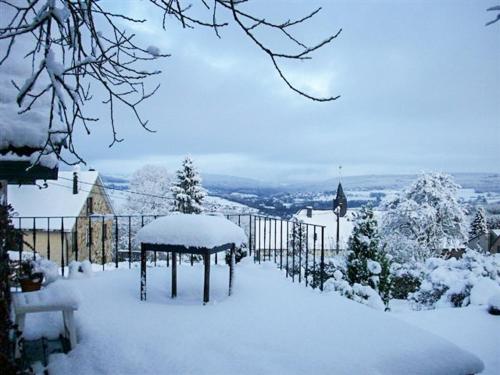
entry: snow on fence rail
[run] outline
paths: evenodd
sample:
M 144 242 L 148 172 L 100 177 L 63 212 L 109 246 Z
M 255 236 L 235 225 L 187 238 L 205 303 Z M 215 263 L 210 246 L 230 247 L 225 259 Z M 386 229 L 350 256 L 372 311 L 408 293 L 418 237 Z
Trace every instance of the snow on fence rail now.
M 12 217 L 14 226 L 23 231 L 22 242 L 20 235 L 17 248 L 21 260 L 27 253 L 32 253 L 34 259 L 37 254 L 55 262 L 60 265 L 62 276 L 65 272 L 65 268 L 71 261 L 88 259 L 93 263 L 101 264 L 104 271 L 108 262 L 113 262 L 117 269 L 120 262 L 128 262 L 129 267 L 140 258 L 140 244 L 135 241 L 135 235 L 141 227 L 163 215 L 91 215 L 89 216 L 26 217 Z M 255 262 L 273 261 L 293 282 L 297 281 L 323 289 L 325 259 L 335 254 L 335 249 L 325 249 L 325 226 L 311 224 L 254 214 L 229 214 L 224 216 L 243 228 L 248 237 L 247 252 Z M 193 264 L 195 257 L 185 258 L 179 257 L 179 262 L 186 261 Z M 156 267 L 158 257 L 154 252 L 150 258 Z M 170 257 L 168 253 L 163 260 L 170 266 Z M 218 263 L 217 254 L 213 254 L 213 262 Z

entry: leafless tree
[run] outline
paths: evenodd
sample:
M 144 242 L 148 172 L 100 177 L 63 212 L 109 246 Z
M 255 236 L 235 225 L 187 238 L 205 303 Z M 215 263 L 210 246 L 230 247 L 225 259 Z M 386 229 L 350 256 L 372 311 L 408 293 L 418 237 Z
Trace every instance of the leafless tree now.
M 85 112 L 85 103 L 93 99 L 93 94 L 99 85 L 106 94 L 105 103 L 108 109 L 112 136 L 110 147 L 117 142 L 123 141 L 118 136 L 114 118 L 118 106 L 128 108 L 143 128 L 150 131 L 148 123 L 138 111 L 138 106 L 158 90 L 159 84 L 147 90 L 146 81 L 162 72 L 155 70 L 143 70 L 141 62 L 169 56 L 160 52 L 158 48 L 151 46 L 145 47 L 136 43 L 133 34 L 120 25 L 124 23 L 142 23 L 146 20 L 115 13 L 107 9 L 97 0 L 0 0 L 1 12 L 8 11 L 11 15 L 0 26 L 0 41 L 4 42 L 6 47 L 0 58 L 0 65 L 10 58 L 17 38 L 30 38 L 31 47 L 25 58 L 31 59 L 32 74 L 23 82 L 12 82 L 18 92 L 16 100 L 21 113 L 29 112 L 40 98 L 48 97 L 51 104 L 48 116 L 48 131 L 43 153 L 54 153 L 65 163 L 72 164 L 84 161 L 75 148 L 73 141 L 74 128 L 81 125 L 90 134 L 90 123 L 99 119 Z M 297 19 L 288 19 L 282 22 L 271 22 L 266 17 L 257 15 L 246 9 L 251 0 L 201 0 L 195 5 L 182 0 L 148 0 L 163 16 L 162 26 L 165 30 L 167 21 L 172 19 L 184 28 L 200 27 L 213 30 L 220 38 L 220 29 L 232 22 L 244 31 L 249 40 L 267 55 L 279 76 L 290 89 L 311 100 L 325 102 L 335 100 L 339 97 L 315 97 L 297 88 L 286 76 L 279 63 L 284 60 L 306 60 L 311 58 L 311 54 L 332 42 L 340 34 L 341 29 L 318 43 L 310 45 L 296 37 L 292 31 L 295 26 L 306 23 L 320 12 L 319 8 Z M 293 51 L 278 51 L 267 45 L 261 36 L 266 32 L 278 34 L 293 45 Z M 54 134 L 64 139 L 64 144 L 74 158 L 62 159 L 60 145 L 54 144 Z M 203 10 L 193 15 L 196 5 Z M 228 20 L 222 23 L 219 19 Z

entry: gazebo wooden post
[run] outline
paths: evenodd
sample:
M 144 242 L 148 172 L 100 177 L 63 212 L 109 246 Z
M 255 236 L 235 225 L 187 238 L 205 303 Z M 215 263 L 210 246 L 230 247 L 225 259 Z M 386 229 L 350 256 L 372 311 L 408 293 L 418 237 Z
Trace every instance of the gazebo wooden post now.
M 203 300 L 204 304 L 208 303 L 209 301 L 210 289 L 210 254 L 207 250 L 207 252 L 203 254 L 204 266 L 204 295 Z
M 229 273 L 229 289 L 228 294 L 230 297 L 232 293 L 234 274 L 235 253 L 235 245 L 233 244 L 230 251 Z
M 144 244 L 141 244 L 141 263 L 140 270 L 141 274 L 140 289 L 140 295 L 141 301 L 146 299 L 146 253 Z
M 172 256 L 172 261 L 171 280 L 171 297 L 174 298 L 177 296 L 177 253 L 173 251 Z

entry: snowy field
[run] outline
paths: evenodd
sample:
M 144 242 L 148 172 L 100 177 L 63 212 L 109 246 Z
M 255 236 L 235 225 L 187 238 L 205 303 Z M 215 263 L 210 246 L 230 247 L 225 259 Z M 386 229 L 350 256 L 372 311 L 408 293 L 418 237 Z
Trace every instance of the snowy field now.
M 57 281 L 55 285 L 64 283 L 75 292 L 82 302 L 76 315 L 79 343 L 71 353 L 52 355 L 49 365 L 50 374 L 218 374 L 465 374 L 478 372 L 483 366 L 477 357 L 445 340 L 394 317 L 333 294 L 324 294 L 286 280 L 272 264 L 255 265 L 248 260 L 236 267 L 236 284 L 233 296 L 227 298 L 228 268 L 222 265 L 212 267 L 212 287 L 211 304 L 201 306 L 203 275 L 201 265 L 179 267 L 178 299 L 170 300 L 170 269 L 160 267 L 148 269 L 148 301 L 139 302 L 139 268 L 94 273 L 92 277 Z M 52 313 L 27 316 L 27 338 L 32 339 L 44 335 L 50 337 L 62 330 L 60 316 Z M 474 335 L 484 334 L 486 342 L 494 351 L 491 317 L 479 310 L 470 310 L 474 320 L 472 324 L 480 323 Z M 433 312 L 399 314 L 398 317 L 426 328 L 436 328 L 436 320 L 446 322 L 447 316 L 434 318 Z M 463 346 L 494 367 L 497 363 L 487 354 L 472 344 Z M 456 315 L 457 330 L 470 324 L 469 316 Z M 435 320 L 433 324 L 426 324 L 426 316 Z M 447 337 L 445 326 L 443 337 Z

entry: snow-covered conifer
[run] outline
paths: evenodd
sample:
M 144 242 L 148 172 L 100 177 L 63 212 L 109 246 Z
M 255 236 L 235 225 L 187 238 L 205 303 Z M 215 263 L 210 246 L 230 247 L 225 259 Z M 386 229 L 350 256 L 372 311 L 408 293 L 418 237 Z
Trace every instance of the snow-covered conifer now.
M 469 239 L 471 239 L 483 233 L 486 233 L 488 229 L 487 226 L 487 221 L 485 212 L 483 208 L 479 207 L 476 212 L 475 216 L 472 222 L 471 223 L 469 234 Z
M 358 284 L 371 287 L 378 292 L 384 303 L 388 303 L 390 296 L 390 262 L 388 256 L 381 249 L 377 221 L 374 216 L 372 206 L 364 206 L 357 217 L 354 226 L 352 234 L 348 242 L 348 248 L 349 254 L 347 260 L 347 280 L 351 285 Z
M 192 159 L 188 154 L 182 163 L 182 167 L 177 172 L 176 179 L 171 188 L 174 199 L 174 205 L 173 210 L 178 212 L 190 214 L 197 214 L 203 212 L 203 201 L 206 195 L 206 192 L 201 185 L 202 181 L 198 172 L 193 163 Z

